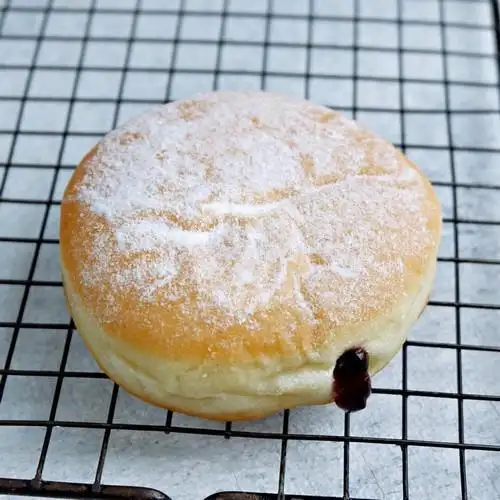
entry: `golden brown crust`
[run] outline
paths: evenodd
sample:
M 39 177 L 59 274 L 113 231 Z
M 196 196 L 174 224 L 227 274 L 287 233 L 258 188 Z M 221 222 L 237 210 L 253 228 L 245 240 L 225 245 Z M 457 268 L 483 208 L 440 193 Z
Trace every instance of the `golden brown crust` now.
M 429 260 L 434 259 L 440 232 L 440 210 L 435 194 L 429 182 L 406 160 L 407 168 L 412 168 L 421 177 L 426 199 L 421 205 L 422 213 L 426 220 L 429 238 L 428 243 L 417 255 L 405 257 L 405 282 L 402 286 L 395 281 L 399 278 L 374 281 L 375 290 L 370 291 L 373 296 L 352 320 L 342 321 L 342 310 L 338 311 L 336 325 L 329 321 L 322 325 L 313 327 L 308 323 L 300 322 L 300 329 L 293 333 L 289 332 L 289 324 L 296 314 L 293 302 L 288 310 L 281 304 L 280 311 L 265 310 L 255 318 L 262 327 L 248 335 L 246 325 L 233 324 L 228 328 L 216 329 L 217 341 L 214 342 L 214 329 L 212 325 L 195 325 L 189 324 L 198 305 L 194 302 L 197 291 L 193 288 L 182 307 L 186 314 L 179 310 L 179 304 L 163 299 L 161 289 L 155 302 L 144 302 L 135 290 L 117 292 L 109 287 L 109 281 L 84 284 L 82 274 L 86 268 L 93 265 L 92 249 L 101 234 L 111 231 L 109 223 L 101 216 L 94 213 L 88 206 L 77 199 L 78 189 L 99 149 L 95 148 L 89 152 L 78 166 L 66 190 L 61 211 L 61 242 L 62 260 L 72 276 L 72 282 L 90 310 L 95 311 L 98 317 L 104 317 L 103 297 L 112 294 L 119 314 L 112 321 L 106 320 L 106 332 L 124 340 L 139 349 L 158 353 L 175 358 L 188 356 L 193 359 L 203 359 L 209 351 L 212 357 L 222 362 L 232 363 L 246 359 L 251 361 L 257 355 L 286 357 L 290 349 L 308 350 L 317 348 L 331 341 L 333 326 L 337 336 L 350 331 L 358 325 L 369 322 L 383 311 L 391 308 L 397 297 L 391 290 L 398 289 L 399 293 L 410 292 L 417 286 Z M 113 254 L 118 268 L 127 268 L 133 258 L 137 260 L 137 255 Z M 362 169 L 363 173 L 374 174 L 381 165 L 370 164 Z M 372 134 L 356 131 L 358 145 Z M 138 139 L 125 131 L 122 135 L 133 141 Z M 331 286 L 342 286 L 344 282 L 340 279 Z M 240 352 L 234 352 L 236 338 Z M 183 332 L 174 337 L 168 332 Z M 140 258 L 147 258 L 147 252 L 142 252 Z M 190 336 L 189 332 L 194 330 L 197 336 Z M 217 317 L 218 311 L 214 309 L 213 314 Z M 318 121 L 325 120 L 321 114 Z M 121 140 L 124 145 L 128 142 Z

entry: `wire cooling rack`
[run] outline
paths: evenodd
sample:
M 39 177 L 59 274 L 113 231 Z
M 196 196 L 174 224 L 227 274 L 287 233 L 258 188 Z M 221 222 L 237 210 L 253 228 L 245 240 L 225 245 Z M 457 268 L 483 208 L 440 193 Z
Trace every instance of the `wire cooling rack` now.
M 454 0 L 251 0 L 99 0 L 3 0 L 0 16 L 0 459 L 0 493 L 12 499 L 25 495 L 36 497 L 201 500 L 236 500 L 326 498 L 385 500 L 444 498 L 478 500 L 500 498 L 500 384 L 497 374 L 500 358 L 500 175 L 499 19 L 497 2 Z M 437 282 L 430 304 L 398 357 L 374 381 L 375 388 L 367 409 L 350 416 L 326 407 L 287 411 L 260 422 L 218 424 L 165 412 L 136 401 L 101 374 L 79 340 L 65 308 L 58 266 L 58 213 L 62 191 L 77 161 L 106 131 L 147 107 L 207 89 L 262 89 L 293 93 L 344 111 L 400 146 L 431 177 L 444 207 L 444 233 Z

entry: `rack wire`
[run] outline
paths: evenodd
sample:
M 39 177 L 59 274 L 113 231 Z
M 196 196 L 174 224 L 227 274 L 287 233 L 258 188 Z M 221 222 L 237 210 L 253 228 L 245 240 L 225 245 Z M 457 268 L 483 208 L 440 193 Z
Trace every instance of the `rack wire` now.
M 430 489 L 438 487 L 437 498 L 500 499 L 500 386 L 494 374 L 499 358 L 498 326 L 500 299 L 493 282 L 500 277 L 500 203 L 494 207 L 500 192 L 500 58 L 500 20 L 497 0 L 358 0 L 340 3 L 323 0 L 260 1 L 132 0 L 6 0 L 0 15 L 0 495 L 59 498 L 146 499 L 210 498 L 214 500 L 254 500 L 323 498 L 430 499 Z M 326 410 L 288 411 L 263 423 L 220 426 L 152 409 L 132 400 L 98 371 L 87 356 L 64 309 L 57 267 L 57 217 L 62 189 L 80 155 L 104 133 L 142 108 L 199 91 L 223 88 L 259 88 L 292 92 L 340 110 L 373 126 L 424 167 L 443 200 L 446 242 L 439 258 L 442 279 L 417 332 L 411 335 L 398 358 L 374 384 L 374 410 L 335 418 Z M 131 473 L 130 462 L 145 464 L 162 485 Z M 206 439 L 209 444 L 202 457 L 213 456 L 219 476 L 196 458 Z M 223 458 L 228 443 L 238 443 L 229 460 L 241 460 L 235 473 Z M 412 384 L 412 377 L 429 371 L 432 385 Z M 172 455 L 168 463 L 155 450 L 166 442 Z M 123 432 L 125 442 L 115 451 L 113 436 Z M 387 420 L 399 429 L 394 432 L 379 429 Z M 315 450 L 334 450 L 335 460 Z M 258 474 L 275 477 L 260 481 Z M 84 384 L 98 384 L 90 392 Z

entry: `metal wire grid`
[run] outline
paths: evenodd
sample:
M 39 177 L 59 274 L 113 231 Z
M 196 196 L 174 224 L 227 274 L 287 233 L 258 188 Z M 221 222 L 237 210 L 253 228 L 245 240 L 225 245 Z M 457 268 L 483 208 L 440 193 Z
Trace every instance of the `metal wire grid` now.
M 102 480 L 111 433 L 118 430 L 217 436 L 227 439 L 249 438 L 280 441 L 279 477 L 276 490 L 262 495 L 219 494 L 212 497 L 222 500 L 292 498 L 286 490 L 287 452 L 293 441 L 340 443 L 343 447 L 342 499 L 351 498 L 351 446 L 356 443 L 395 445 L 401 449 L 401 499 L 415 498 L 409 485 L 409 448 L 420 447 L 458 450 L 460 482 L 457 499 L 486 498 L 468 485 L 466 451 L 500 452 L 500 445 L 468 442 L 464 434 L 464 402 L 500 402 L 500 394 L 464 392 L 462 359 L 465 352 L 500 353 L 500 345 L 482 345 L 462 341 L 463 310 L 499 311 L 500 305 L 463 300 L 460 283 L 461 264 L 498 266 L 500 259 L 460 257 L 459 226 L 500 226 L 500 220 L 493 217 L 479 220 L 464 217 L 458 210 L 459 189 L 479 189 L 497 195 L 500 187 L 492 175 L 479 175 L 484 182 L 461 182 L 455 157 L 459 153 L 500 156 L 500 147 L 457 144 L 453 129 L 453 116 L 491 116 L 498 127 L 499 106 L 453 109 L 451 92 L 454 85 L 498 93 L 500 41 L 498 4 L 494 1 L 426 0 L 419 2 L 394 1 L 394 18 L 362 15 L 363 0 L 354 1 L 352 11 L 344 5 L 323 14 L 321 0 L 302 2 L 303 11 L 294 14 L 279 10 L 273 0 L 265 0 L 266 13 L 254 12 L 242 1 L 239 12 L 229 0 L 221 0 L 219 8 L 211 9 L 217 2 L 199 3 L 198 8 L 190 7 L 188 0 L 173 2 L 116 2 L 90 2 L 24 1 L 5 2 L 0 21 L 0 77 L 24 70 L 26 77 L 18 89 L 0 97 L 0 104 L 17 103 L 15 121 L 9 126 L 0 121 L 0 136 L 9 138 L 0 172 L 0 221 L 8 212 L 5 207 L 41 206 L 41 218 L 35 237 L 0 233 L 0 268 L 2 251 L 12 244 L 30 244 L 34 249 L 24 278 L 0 277 L 0 290 L 7 294 L 15 287 L 21 291 L 19 307 L 11 319 L 0 318 L 0 331 L 4 336 L 5 353 L 0 382 L 0 397 L 4 396 L 9 381 L 16 377 L 48 377 L 56 380 L 48 418 L 0 418 L 0 428 L 33 427 L 45 430 L 34 476 L 0 478 L 0 494 L 72 498 L 145 498 L 166 499 L 169 492 L 131 486 L 105 486 Z M 57 238 L 46 235 L 49 222 L 60 202 L 57 194 L 74 165 L 65 160 L 66 144 L 74 137 L 87 138 L 90 142 L 106 131 L 99 128 L 75 129 L 72 119 L 76 106 L 110 103 L 115 108 L 108 126 L 115 127 L 120 121 L 120 108 L 126 104 L 146 106 L 175 99 L 175 76 L 192 73 L 212 82 L 199 85 L 218 89 L 231 84 L 223 81 L 226 77 L 251 78 L 256 87 L 269 88 L 268 81 L 274 77 L 290 83 L 298 73 L 272 68 L 269 53 L 276 48 L 305 50 L 305 71 L 301 72 L 304 98 L 313 98 L 312 83 L 319 80 L 352 82 L 352 105 L 344 101 L 334 105 L 355 117 L 371 112 L 399 114 L 400 140 L 394 142 L 404 150 L 446 152 L 451 166 L 449 181 L 435 181 L 434 185 L 451 190 L 452 208 L 444 220 L 452 230 L 453 254 L 438 260 L 453 266 L 454 294 L 452 300 L 432 300 L 430 306 L 454 311 L 455 341 L 409 340 L 402 350 L 402 386 L 390 389 L 375 388 L 373 393 L 401 397 L 401 436 L 396 438 L 365 436 L 351 432 L 351 417 L 346 413 L 341 433 L 294 432 L 290 430 L 290 412 L 284 411 L 280 431 L 239 430 L 229 422 L 221 429 L 175 425 L 174 415 L 168 411 L 163 424 L 140 424 L 114 421 L 120 389 L 114 384 L 105 421 L 86 422 L 57 418 L 63 382 L 70 379 L 106 379 L 100 372 L 67 369 L 71 343 L 76 341 L 73 324 L 54 321 L 31 321 L 25 317 L 30 297 L 39 286 L 43 290 L 61 287 L 61 281 L 39 278 L 37 269 L 46 264 L 42 254 L 47 245 L 57 246 Z M 101 429 L 102 440 L 93 483 L 44 481 L 44 469 L 54 429 Z M 456 357 L 456 391 L 412 390 L 408 385 L 408 347 L 451 349 Z M 426 397 L 456 402 L 458 419 L 457 439 L 452 441 L 409 438 L 408 403 L 410 397 Z M 57 331 L 65 337 L 58 369 L 15 368 L 13 361 L 23 331 L 36 335 L 38 330 Z M 415 143 L 407 139 L 408 114 L 427 116 L 442 114 L 445 120 L 446 145 L 434 143 Z M 22 126 L 28 106 L 34 103 L 65 103 L 68 111 L 59 128 L 28 130 Z M 22 170 L 34 168 L 47 172 L 46 199 L 9 195 L 9 180 Z M 490 53 L 450 49 L 445 31 L 448 27 L 467 32 L 494 33 L 496 48 Z M 16 160 L 16 148 L 26 136 L 59 139 L 56 158 L 52 162 Z M 313 67 L 312 50 L 326 47 L 352 53 L 352 68 L 347 74 L 322 73 Z M 437 84 L 444 90 L 444 109 L 410 108 L 404 96 L 410 84 Z M 495 67 L 496 79 L 489 81 L 460 80 L 449 75 L 449 58 L 486 62 Z M 397 106 L 365 106 L 360 104 L 359 81 L 398 85 Z M 166 75 L 163 95 L 150 98 L 127 96 L 127 75 L 141 72 L 151 75 Z M 223 50 L 232 46 L 257 47 L 262 50 L 262 69 L 223 68 Z M 353 43 L 321 44 L 314 40 L 313 25 L 318 21 L 353 23 Z M 215 68 L 178 68 L 177 62 L 181 43 L 215 48 Z M 37 96 L 32 91 L 35 75 L 40 71 L 71 71 L 74 77 L 65 96 L 52 95 L 49 87 Z M 139 68 L 131 64 L 134 44 L 138 41 L 170 47 L 172 56 L 165 67 L 143 64 Z M 80 96 L 78 90 L 85 70 L 116 77 L 117 91 L 115 96 Z M 441 65 L 441 78 L 407 77 L 403 71 L 405 54 L 437 56 Z M 138 17 L 145 12 L 151 15 L 175 14 L 176 20 L 173 36 L 138 36 Z M 220 17 L 220 30 L 213 39 L 182 39 L 183 21 L 191 16 Z M 375 56 L 383 52 L 397 57 L 397 74 L 393 76 L 359 74 L 360 52 Z M 258 41 L 229 39 L 227 35 L 228 19 L 261 19 L 265 27 L 263 39 Z M 397 47 L 374 47 L 363 43 L 360 36 L 361 21 L 396 29 Z M 129 33 L 124 36 L 92 32 L 92 20 L 96 14 L 133 15 Z M 52 42 L 80 43 L 73 64 L 40 63 L 42 44 Z M 402 43 L 405 25 L 439 30 L 442 45 L 429 48 L 408 48 Z M 306 41 L 274 41 L 271 36 L 271 24 L 276 20 L 307 21 Z M 91 42 L 118 43 L 124 47 L 123 59 L 99 65 L 85 63 Z M 49 34 L 48 25 L 53 14 L 72 15 L 86 14 L 83 33 Z M 447 11 L 465 2 L 470 6 L 489 10 L 489 24 L 448 20 Z M 15 13 L 37 14 L 40 24 L 35 34 L 6 31 L 9 16 Z M 20 62 L 1 52 L 16 43 L 34 42 L 32 53 Z M 435 8 L 436 19 L 408 18 L 404 11 L 425 6 Z M 294 499 L 307 497 L 293 494 Z

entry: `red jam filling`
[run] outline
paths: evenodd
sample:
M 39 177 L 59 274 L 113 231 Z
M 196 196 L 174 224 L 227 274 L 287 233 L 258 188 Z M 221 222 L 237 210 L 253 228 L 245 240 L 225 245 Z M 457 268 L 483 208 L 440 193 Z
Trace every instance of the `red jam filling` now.
M 333 387 L 334 399 L 337 406 L 348 412 L 353 412 L 361 410 L 366 407 L 367 400 L 371 393 L 371 380 L 368 371 L 368 354 L 363 348 L 354 348 L 344 352 L 337 360 L 333 373 Z

